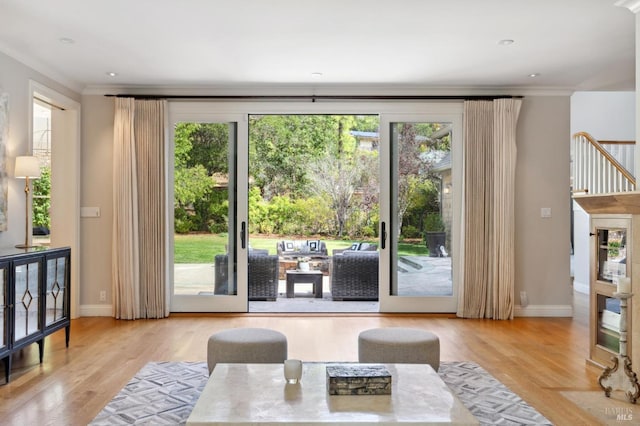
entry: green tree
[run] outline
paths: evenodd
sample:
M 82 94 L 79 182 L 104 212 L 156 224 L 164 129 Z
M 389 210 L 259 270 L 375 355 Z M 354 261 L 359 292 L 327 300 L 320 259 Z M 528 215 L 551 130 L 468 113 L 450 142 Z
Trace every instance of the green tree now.
M 420 237 L 425 229 L 425 221 L 428 214 L 439 214 L 440 207 L 439 204 L 439 197 L 438 182 L 433 179 L 429 179 L 417 182 L 410 195 L 409 204 L 404 217 L 403 222 L 402 235 L 409 238 Z
M 33 200 L 32 211 L 33 217 L 32 222 L 34 226 L 41 226 L 50 229 L 50 213 L 51 201 L 50 197 L 51 189 L 51 170 L 49 166 L 41 166 L 41 177 L 33 180 Z
M 218 229 L 222 227 L 216 225 L 225 220 L 220 211 L 224 209 L 224 200 L 220 200 L 219 194 L 213 194 L 215 181 L 211 174 L 215 172 L 225 172 L 228 144 L 224 143 L 228 138 L 222 134 L 227 125 L 192 123 L 178 123 L 175 128 L 174 151 L 174 201 L 176 232 L 201 231 L 208 231 L 212 226 Z
M 450 150 L 450 125 L 446 123 L 399 123 L 394 130 L 396 134 L 397 144 L 398 178 L 397 196 L 398 200 L 398 232 L 401 232 L 405 215 L 412 204 L 414 209 L 421 208 L 426 212 L 439 211 L 439 207 L 437 203 L 438 188 L 435 182 L 438 178 L 431 173 L 431 169 L 442 157 L 445 152 Z M 416 193 L 426 190 L 430 196 L 430 200 L 423 198 L 424 203 L 421 207 L 416 207 Z M 422 222 L 422 214 L 418 216 Z M 432 197 L 436 198 L 435 203 Z M 426 184 L 431 181 L 430 185 Z
M 192 148 L 189 154 L 189 158 L 186 163 L 187 167 L 193 167 L 197 165 L 203 165 L 209 176 L 216 173 L 227 174 L 228 169 L 229 130 L 228 124 L 216 123 L 199 123 L 195 124 L 191 123 L 194 128 L 190 131 L 189 136 Z
M 314 184 L 313 188 L 314 192 L 320 196 L 327 194 L 330 201 L 330 206 L 334 214 L 337 227 L 337 235 L 341 237 L 343 235 L 348 217 L 356 206 L 353 202 L 355 192 L 361 177 L 361 172 L 356 163 L 350 163 L 341 158 L 334 161 L 320 161 L 315 164 L 313 168 L 314 172 Z
M 349 153 L 354 151 L 355 139 L 349 134 L 353 121 L 353 116 L 307 115 L 251 115 L 249 124 L 250 156 L 250 173 L 255 185 L 261 189 L 263 197 L 268 200 L 275 196 L 288 194 L 295 199 L 307 196 L 312 178 L 309 172 L 309 165 L 326 158 L 327 153 L 336 157 L 340 151 Z
M 360 115 L 354 117 L 354 122 L 353 129 L 360 131 L 367 132 L 379 132 L 379 115 Z

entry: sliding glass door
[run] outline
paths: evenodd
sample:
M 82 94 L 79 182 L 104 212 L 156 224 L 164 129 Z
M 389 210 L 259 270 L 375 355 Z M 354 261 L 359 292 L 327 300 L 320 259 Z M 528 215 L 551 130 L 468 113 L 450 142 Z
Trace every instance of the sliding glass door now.
M 385 219 L 381 224 L 385 249 L 382 253 L 384 257 L 381 284 L 380 310 L 390 312 L 455 312 L 457 300 L 458 253 L 457 244 L 461 207 L 461 192 L 460 165 L 461 113 L 455 113 L 456 106 L 448 105 L 449 113 L 382 115 L 381 120 L 381 137 L 384 141 L 381 156 L 388 167 L 382 199 L 388 202 L 385 208 Z M 415 241 L 420 241 L 423 245 L 422 250 L 416 250 Z
M 305 258 L 322 282 L 322 287 L 315 283 L 306 300 L 340 304 L 360 297 L 376 303 L 380 312 L 455 312 L 460 258 L 457 251 L 461 216 L 461 177 L 462 103 L 194 103 L 170 103 L 171 148 L 170 217 L 174 218 L 169 228 L 175 230 L 171 243 L 172 287 L 172 312 L 247 312 L 250 298 L 271 305 L 284 301 L 296 302 L 296 292 L 307 292 L 308 283 L 287 283 L 289 269 L 302 270 Z M 250 281 L 255 280 L 260 260 L 275 258 L 278 285 L 275 293 L 249 296 Z M 365 271 L 349 275 L 361 288 L 366 281 L 367 293 L 340 293 L 340 278 L 345 278 L 344 262 L 364 258 Z M 341 177 L 355 170 L 367 170 L 347 185 Z M 318 123 L 336 124 L 323 133 Z M 291 212 L 306 209 L 302 217 Z M 337 197 L 351 187 L 347 197 Z M 337 182 L 326 187 L 332 176 Z M 374 282 L 378 292 L 368 288 Z
M 245 312 L 247 307 L 246 273 L 246 244 L 245 227 L 246 221 L 241 219 L 246 215 L 246 189 L 240 198 L 238 188 L 246 188 L 246 174 L 247 161 L 237 154 L 241 146 L 246 146 L 246 127 L 238 126 L 243 117 L 237 115 L 209 114 L 197 110 L 198 105 L 174 104 L 170 112 L 172 163 L 169 168 L 172 179 L 170 183 L 173 221 L 169 229 L 173 230 L 170 256 L 172 260 L 172 312 Z

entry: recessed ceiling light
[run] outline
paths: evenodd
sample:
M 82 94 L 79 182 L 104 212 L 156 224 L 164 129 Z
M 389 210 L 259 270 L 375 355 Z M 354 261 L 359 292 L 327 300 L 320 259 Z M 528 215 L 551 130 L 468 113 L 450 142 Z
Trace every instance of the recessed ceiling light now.
M 118 74 L 115 72 L 107 72 L 106 75 L 110 77 L 116 77 Z
M 67 37 L 61 37 L 60 39 L 59 37 L 59 42 L 63 43 L 64 44 L 74 44 L 75 42 L 75 40 L 71 38 Z
M 497 44 L 502 45 L 510 45 L 514 43 L 514 40 L 510 39 L 503 39 L 497 42 L 499 43 Z
M 535 78 L 540 76 L 540 73 L 532 73 L 528 75 L 530 78 Z
M 319 78 L 323 76 L 323 73 L 319 72 L 315 72 L 311 73 L 311 75 L 313 78 Z

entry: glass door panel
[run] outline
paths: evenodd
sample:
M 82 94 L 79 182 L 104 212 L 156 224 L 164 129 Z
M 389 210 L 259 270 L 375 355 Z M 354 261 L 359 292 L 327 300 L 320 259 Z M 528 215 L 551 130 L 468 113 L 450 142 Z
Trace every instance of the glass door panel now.
M 8 299 L 8 280 L 9 266 L 5 261 L 0 264 L 0 353 L 8 348 L 9 330 L 8 306 L 10 302 Z
M 223 117 L 184 119 L 175 113 L 173 125 L 173 216 L 174 220 L 173 249 L 173 293 L 171 310 L 175 312 L 186 311 L 210 312 L 233 311 L 247 311 L 247 301 L 239 281 L 239 264 L 242 248 L 238 242 L 242 229 L 238 222 L 239 204 L 237 198 L 238 178 L 238 121 L 224 121 Z
M 46 287 L 45 316 L 45 326 L 50 326 L 62 320 L 68 318 L 67 294 L 68 277 L 70 276 L 68 271 L 69 259 L 67 256 L 48 258 L 46 261 L 46 279 L 45 283 Z
M 33 261 L 17 262 L 14 269 L 15 285 L 14 314 L 14 325 L 15 329 L 14 341 L 17 342 L 41 331 L 42 327 L 39 320 L 40 288 L 40 272 L 41 266 L 40 261 Z
M 384 117 L 380 125 L 387 130 L 386 136 L 389 141 L 387 153 L 390 173 L 388 191 L 390 203 L 388 217 L 384 224 L 389 249 L 385 257 L 387 261 L 382 265 L 383 273 L 388 274 L 388 288 L 382 290 L 381 311 L 455 312 L 457 291 L 454 280 L 457 256 L 454 243 L 459 223 L 458 175 L 455 168 L 458 164 L 455 150 L 455 142 L 460 134 L 461 116 L 436 116 L 416 115 L 411 116 Z
M 379 271 L 377 230 L 379 211 L 379 119 L 375 114 L 253 114 L 249 115 L 249 204 L 248 291 L 251 312 L 297 312 L 312 311 L 323 312 L 377 310 Z M 313 298 L 309 303 L 300 303 L 300 297 Z
M 620 279 L 631 276 L 630 269 L 631 265 L 628 261 L 631 247 L 627 243 L 630 232 L 625 219 L 599 219 L 593 219 L 597 239 L 595 250 L 595 279 L 591 286 L 592 308 L 592 339 L 591 358 L 599 362 L 606 363 L 611 356 L 619 353 L 621 322 L 621 316 L 620 299 L 614 297 Z M 631 328 L 630 317 L 627 317 L 627 329 Z
M 618 278 L 627 276 L 626 265 L 626 236 L 627 232 L 626 229 L 618 229 L 613 228 L 609 229 L 597 229 L 598 243 L 598 251 L 597 255 L 598 263 L 598 267 L 597 271 L 598 275 L 597 280 L 610 283 L 617 283 Z

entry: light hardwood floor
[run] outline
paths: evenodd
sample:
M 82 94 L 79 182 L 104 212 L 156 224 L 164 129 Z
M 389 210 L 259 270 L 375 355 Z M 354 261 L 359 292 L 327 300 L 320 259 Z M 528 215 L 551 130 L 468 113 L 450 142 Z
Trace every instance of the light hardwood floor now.
M 206 361 L 206 340 L 213 332 L 234 327 L 267 327 L 281 331 L 288 337 L 289 356 L 309 361 L 357 361 L 357 333 L 370 327 L 393 326 L 418 327 L 438 334 L 441 341 L 441 360 L 446 361 L 468 360 L 478 363 L 557 425 L 585 425 L 598 424 L 597 420 L 561 396 L 562 390 L 596 390 L 599 369 L 584 362 L 588 352 L 588 323 L 586 313 L 587 296 L 576 295 L 575 318 L 517 318 L 511 321 L 475 320 L 459 319 L 454 316 L 414 315 L 261 315 L 255 314 L 200 316 L 174 315 L 164 320 L 117 321 L 110 318 L 82 318 L 72 321 L 70 348 L 65 348 L 63 331 L 46 338 L 44 363 L 39 364 L 37 345 L 33 345 L 16 355 L 10 384 L 0 386 L 0 425 L 86 425 L 98 413 L 144 364 L 150 361 Z

